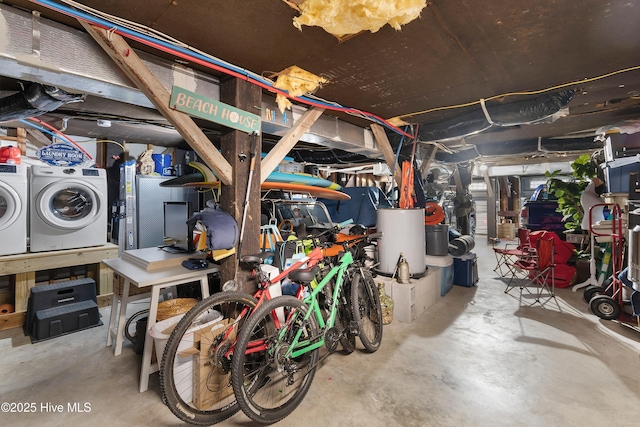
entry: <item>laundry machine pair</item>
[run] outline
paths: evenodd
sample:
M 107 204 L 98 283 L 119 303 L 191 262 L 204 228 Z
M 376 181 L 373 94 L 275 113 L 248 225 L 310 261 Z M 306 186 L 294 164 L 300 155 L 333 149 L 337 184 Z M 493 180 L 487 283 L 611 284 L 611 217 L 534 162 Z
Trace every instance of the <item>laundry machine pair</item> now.
M 35 165 L 31 169 L 29 180 L 30 202 L 29 230 L 30 234 L 30 252 L 38 252 L 96 246 L 107 244 L 108 201 L 107 196 L 108 191 L 105 169 Z

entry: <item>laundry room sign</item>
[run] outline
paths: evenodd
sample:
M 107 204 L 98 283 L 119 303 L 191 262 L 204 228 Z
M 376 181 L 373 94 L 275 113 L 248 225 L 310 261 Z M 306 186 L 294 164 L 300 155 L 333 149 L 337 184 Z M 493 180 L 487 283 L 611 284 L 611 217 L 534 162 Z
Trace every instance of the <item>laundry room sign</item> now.
M 249 133 L 261 134 L 261 117 L 243 110 L 236 108 L 232 106 L 198 94 L 177 86 L 173 86 L 170 101 L 170 108 L 229 127 Z
M 81 150 L 69 144 L 63 143 L 55 143 L 48 146 L 40 148 L 37 152 L 37 157 L 41 160 L 53 166 L 75 166 L 80 165 L 90 160 L 88 156 Z

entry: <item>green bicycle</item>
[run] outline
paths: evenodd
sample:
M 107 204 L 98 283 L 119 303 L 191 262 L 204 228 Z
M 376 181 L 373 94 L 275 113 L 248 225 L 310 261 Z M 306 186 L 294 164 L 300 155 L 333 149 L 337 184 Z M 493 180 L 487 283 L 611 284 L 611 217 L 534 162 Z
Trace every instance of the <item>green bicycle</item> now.
M 274 423 L 284 418 L 294 411 L 304 398 L 312 382 L 317 367 L 320 361 L 319 351 L 324 345 L 331 355 L 340 341 L 348 354 L 355 347 L 352 342 L 345 348 L 345 337 L 358 335 L 366 350 L 372 352 L 379 348 L 382 338 L 382 314 L 378 292 L 370 272 L 354 260 L 351 252 L 347 249 L 336 265 L 331 268 L 307 297 L 302 300 L 287 296 L 277 297 L 265 303 L 246 322 L 239 335 L 232 363 L 232 386 L 239 406 L 248 417 L 257 422 L 264 424 Z M 317 268 L 309 270 L 298 270 L 290 274 L 291 279 L 298 282 L 311 283 L 317 272 Z M 369 240 L 380 237 L 381 233 L 363 237 Z M 330 299 L 325 299 L 324 311 L 321 295 L 331 295 Z M 351 316 L 343 314 L 351 304 Z M 350 287 L 349 296 L 343 291 Z M 276 317 L 281 321 L 275 322 Z

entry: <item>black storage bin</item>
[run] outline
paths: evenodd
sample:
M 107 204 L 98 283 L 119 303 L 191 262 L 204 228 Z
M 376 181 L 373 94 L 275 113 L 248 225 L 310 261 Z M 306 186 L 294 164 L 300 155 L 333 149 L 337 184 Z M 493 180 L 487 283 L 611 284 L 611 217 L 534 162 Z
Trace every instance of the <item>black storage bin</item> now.
M 86 278 L 38 286 L 31 288 L 24 325 L 24 331 L 34 342 L 91 327 L 102 325 L 98 311 L 95 280 Z
M 37 311 L 33 323 L 31 336 L 32 342 L 36 342 L 47 339 L 93 327 L 102 325 L 99 314 L 98 307 L 95 301 L 89 300 L 62 306 Z
M 459 257 L 454 257 L 454 285 L 469 287 L 473 286 L 478 282 L 477 259 L 477 255 L 474 253 L 469 253 Z

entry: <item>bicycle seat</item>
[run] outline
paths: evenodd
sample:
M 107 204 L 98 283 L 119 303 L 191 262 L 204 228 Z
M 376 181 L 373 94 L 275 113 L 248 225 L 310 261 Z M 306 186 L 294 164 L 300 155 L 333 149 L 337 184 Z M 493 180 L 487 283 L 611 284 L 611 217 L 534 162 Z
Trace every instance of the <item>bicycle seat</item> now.
M 241 261 L 244 263 L 249 264 L 253 266 L 256 266 L 261 264 L 265 262 L 266 259 L 275 255 L 275 253 L 273 252 L 262 252 L 257 254 L 251 255 L 246 255 L 242 256 Z
M 319 269 L 318 265 L 310 269 L 298 269 L 293 271 L 288 274 L 289 279 L 294 282 L 308 284 L 314 279 L 316 274 Z

